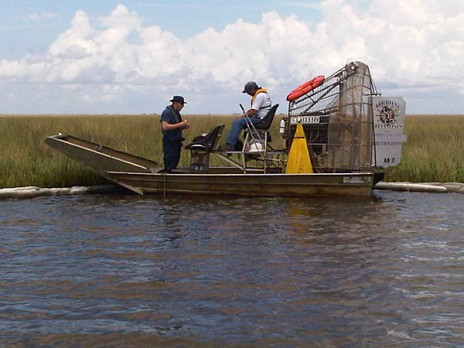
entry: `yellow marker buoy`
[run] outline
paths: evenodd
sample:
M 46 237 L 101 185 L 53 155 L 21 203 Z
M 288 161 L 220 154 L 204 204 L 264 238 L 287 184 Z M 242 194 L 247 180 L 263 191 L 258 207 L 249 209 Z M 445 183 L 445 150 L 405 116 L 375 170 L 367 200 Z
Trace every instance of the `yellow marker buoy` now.
M 302 124 L 298 122 L 296 129 L 291 147 L 289 153 L 287 164 L 286 173 L 289 174 L 299 174 L 303 173 L 307 174 L 314 173 L 311 162 L 307 143 Z

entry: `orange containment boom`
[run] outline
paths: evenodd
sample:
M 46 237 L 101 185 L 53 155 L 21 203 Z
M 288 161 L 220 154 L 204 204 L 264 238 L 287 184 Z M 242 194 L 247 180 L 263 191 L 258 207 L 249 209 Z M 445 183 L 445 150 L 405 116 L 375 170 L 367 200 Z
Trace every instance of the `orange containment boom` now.
M 309 92 L 319 86 L 324 82 L 325 78 L 322 74 L 304 83 L 293 90 L 287 97 L 287 101 L 293 101 L 298 98 Z

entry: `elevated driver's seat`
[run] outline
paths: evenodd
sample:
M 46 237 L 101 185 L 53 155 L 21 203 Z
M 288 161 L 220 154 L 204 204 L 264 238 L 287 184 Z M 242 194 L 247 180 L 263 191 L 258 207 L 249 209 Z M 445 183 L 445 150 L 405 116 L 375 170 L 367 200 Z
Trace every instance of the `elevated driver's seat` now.
M 271 128 L 274 117 L 279 104 L 274 104 L 271 108 L 261 121 L 252 125 L 251 129 L 245 136 L 245 148 L 250 148 L 250 143 L 257 138 L 264 141 L 262 145 L 263 147 L 263 151 L 266 151 L 269 141 L 270 143 L 269 129 Z

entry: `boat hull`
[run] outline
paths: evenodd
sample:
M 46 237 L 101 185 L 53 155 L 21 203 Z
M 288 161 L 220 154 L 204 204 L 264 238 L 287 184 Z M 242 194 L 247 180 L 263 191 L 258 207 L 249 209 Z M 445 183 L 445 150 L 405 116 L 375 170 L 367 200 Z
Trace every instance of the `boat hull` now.
M 153 161 L 121 151 L 117 150 L 95 143 L 69 135 L 56 135 L 45 138 L 45 143 L 56 150 L 91 169 L 100 175 L 104 176 L 107 170 L 113 170 L 132 172 L 148 172 L 157 171 L 163 167 L 157 163 Z
M 110 171 L 105 174 L 109 179 L 142 194 L 151 193 L 188 193 L 224 195 L 259 196 L 318 196 L 335 195 L 364 196 L 370 195 L 373 184 L 373 173 L 336 173 L 294 174 L 165 174 L 118 172 Z
M 285 174 L 280 170 L 271 174 L 262 170 L 250 169 L 245 173 L 236 168 L 226 167 L 217 167 L 209 168 L 206 173 L 190 173 L 190 168 L 180 169 L 173 174 L 157 173 L 162 167 L 156 162 L 107 147 L 69 135 L 47 136 L 46 143 L 55 149 L 86 166 L 102 176 L 139 194 L 157 193 L 166 194 L 186 193 L 197 194 L 253 196 L 288 196 L 301 197 L 334 195 L 363 196 L 370 195 L 374 182 L 374 172 L 339 173 Z

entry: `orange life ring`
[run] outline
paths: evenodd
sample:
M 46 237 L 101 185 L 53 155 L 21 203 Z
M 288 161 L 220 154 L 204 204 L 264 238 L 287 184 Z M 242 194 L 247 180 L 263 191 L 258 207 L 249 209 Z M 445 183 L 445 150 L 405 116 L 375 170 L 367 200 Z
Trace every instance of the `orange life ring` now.
M 324 82 L 325 78 L 322 74 L 304 83 L 293 90 L 287 97 L 287 101 L 293 101 L 298 98 L 314 89 L 319 86 Z

